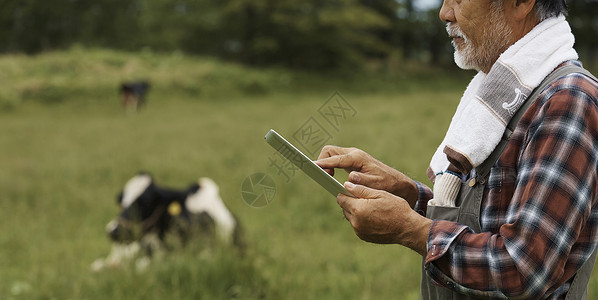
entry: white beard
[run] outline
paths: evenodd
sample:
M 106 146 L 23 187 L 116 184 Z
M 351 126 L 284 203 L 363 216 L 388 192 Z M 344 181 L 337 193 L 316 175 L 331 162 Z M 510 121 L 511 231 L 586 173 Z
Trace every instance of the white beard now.
M 457 45 L 453 43 L 454 51 L 454 61 L 456 65 L 460 68 L 464 70 L 477 70 L 478 68 L 472 61 L 471 57 L 472 57 L 471 45 L 466 43 L 471 43 L 465 38 L 466 47 L 465 51 L 459 51 Z M 467 53 L 462 53 L 465 52 Z
M 478 46 L 474 45 L 471 39 L 465 35 L 457 24 L 447 23 L 446 29 L 449 36 L 463 38 L 462 49 L 458 48 L 457 44 L 453 40 L 452 44 L 455 50 L 454 55 L 454 60 L 457 66 L 463 69 L 467 70 L 471 69 L 479 71 L 486 68 L 489 69 L 502 52 L 508 48 L 510 38 L 512 34 L 511 29 L 507 26 L 502 6 L 493 6 L 491 16 L 488 23 L 493 25 L 485 28 L 482 36 L 484 38 Z

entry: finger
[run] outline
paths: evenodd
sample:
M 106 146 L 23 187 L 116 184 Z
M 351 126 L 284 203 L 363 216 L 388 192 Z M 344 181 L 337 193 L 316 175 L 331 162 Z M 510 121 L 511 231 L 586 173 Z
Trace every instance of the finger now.
M 359 172 L 355 171 L 353 171 L 349 173 L 348 180 L 353 183 L 355 184 L 359 184 L 361 181 L 361 177 L 363 174 Z
M 318 160 L 329 157 L 348 153 L 350 149 L 337 146 L 329 145 L 325 145 L 322 149 L 318 157 Z
M 344 187 L 353 195 L 357 198 L 366 199 L 371 199 L 380 198 L 381 194 L 381 191 L 376 189 L 371 188 L 363 185 L 357 184 L 355 184 L 349 181 L 348 181 L 344 183 Z
M 346 220 L 350 221 L 350 218 L 352 218 L 352 215 L 350 213 L 343 209 L 342 212 Z
M 358 184 L 374 188 L 379 188 L 378 183 L 380 180 L 379 176 L 377 176 L 370 174 L 360 172 L 356 171 L 351 171 L 348 177 L 349 181 L 355 184 Z
M 341 168 L 344 169 L 359 169 L 359 168 L 363 162 L 350 154 L 341 154 L 333 156 L 327 158 L 323 158 L 315 161 L 316 164 L 325 169 Z
M 318 157 L 318 160 L 314 161 L 317 164 L 326 172 L 332 176 L 334 176 L 335 171 L 334 168 L 334 164 L 330 161 L 326 161 L 322 162 L 326 165 L 321 165 L 321 160 L 329 158 L 333 156 L 344 154 L 348 152 L 349 151 L 344 148 L 336 146 L 328 145 L 323 147 Z
M 351 152 L 350 148 L 337 147 L 337 146 L 328 145 L 323 147 L 321 152 L 316 162 L 317 164 L 324 168 L 337 168 L 337 162 L 341 156 L 347 155 Z M 325 164 L 321 166 L 320 163 Z
M 334 176 L 335 172 L 335 168 L 333 167 L 326 167 L 322 165 L 321 165 L 319 160 L 315 160 L 317 161 L 313 161 L 313 162 L 330 175 L 333 176 Z
M 332 162 L 328 162 L 327 160 L 331 158 L 324 158 L 313 162 L 325 171 L 332 176 L 334 176 L 335 172 L 335 167 L 334 167 Z
M 315 163 L 322 168 L 326 170 L 329 169 L 339 168 L 338 167 L 338 156 L 331 156 L 333 157 L 321 158 L 313 162 Z
M 335 174 L 335 170 L 333 169 L 322 169 L 330 175 L 330 176 L 334 176 Z
M 356 206 L 359 205 L 359 199 L 340 193 L 337 196 L 337 201 L 338 205 L 342 208 L 347 219 L 350 220 L 354 213 Z
M 338 194 L 337 198 L 337 202 L 342 209 L 344 215 L 346 220 L 350 223 L 355 231 L 355 227 L 357 220 L 355 216 L 355 206 L 361 204 L 357 201 L 360 201 L 360 199 L 356 199 L 349 196 L 347 196 L 341 193 L 342 194 Z
M 375 189 L 381 190 L 385 190 L 385 185 L 380 176 L 360 172 L 356 171 L 351 171 L 348 177 L 349 181 L 355 184 L 358 184 Z
M 355 217 L 349 212 L 347 210 L 343 209 L 342 212 L 345 218 L 350 224 L 353 228 L 354 220 L 355 222 Z

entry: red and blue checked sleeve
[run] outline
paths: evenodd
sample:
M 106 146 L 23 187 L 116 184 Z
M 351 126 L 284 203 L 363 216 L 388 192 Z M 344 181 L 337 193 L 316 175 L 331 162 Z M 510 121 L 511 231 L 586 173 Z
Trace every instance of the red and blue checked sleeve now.
M 427 186 L 420 182 L 416 181 L 415 181 L 418 191 L 418 198 L 415 204 L 414 209 L 415 211 L 424 216 L 426 215 L 427 207 L 427 202 L 431 199 L 433 198 L 433 193 L 431 189 Z

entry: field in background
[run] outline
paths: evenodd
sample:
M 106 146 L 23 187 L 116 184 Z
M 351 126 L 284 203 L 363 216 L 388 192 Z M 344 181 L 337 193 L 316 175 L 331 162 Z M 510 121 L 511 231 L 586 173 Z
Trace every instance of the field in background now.
M 133 54 L 103 50 L 76 49 L 63 53 L 51 53 L 35 57 L 15 56 L 0 57 L 0 195 L 0 298 L 5 299 L 330 299 L 419 299 L 419 256 L 397 245 L 382 246 L 365 243 L 356 238 L 333 198 L 304 175 L 298 173 L 288 182 L 271 167 L 268 159 L 273 153 L 262 137 L 271 127 L 289 137 L 311 117 L 321 120 L 317 111 L 336 90 L 358 112 L 335 130 L 328 127 L 334 144 L 360 147 L 385 162 L 424 182 L 427 164 L 448 123 L 469 75 L 455 78 L 428 70 L 381 75 L 337 77 L 332 74 L 310 75 L 275 69 L 259 70 L 181 55 Z M 243 258 L 226 249 L 195 252 L 180 250 L 152 263 L 146 272 L 137 272 L 133 266 L 96 273 L 90 272 L 90 264 L 96 259 L 108 255 L 110 245 L 104 231 L 105 224 L 117 214 L 116 196 L 124 182 L 141 170 L 151 172 L 159 185 L 183 187 L 203 176 L 211 177 L 220 185 L 222 198 L 243 224 L 248 244 L 247 254 Z M 257 172 L 269 173 L 276 181 L 276 197 L 270 205 L 262 208 L 249 207 L 241 198 L 241 184 L 246 177 Z M 152 83 L 147 106 L 138 115 L 125 115 L 116 89 L 121 81 L 147 77 Z M 590 295 L 598 296 L 598 277 L 595 273 L 591 282 Z

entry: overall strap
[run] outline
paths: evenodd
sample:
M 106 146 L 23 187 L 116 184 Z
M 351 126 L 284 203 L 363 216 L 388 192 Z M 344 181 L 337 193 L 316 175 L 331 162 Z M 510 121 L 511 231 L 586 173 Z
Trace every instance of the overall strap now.
M 527 97 L 525 102 L 518 110 L 507 125 L 505 131 L 501 140 L 494 150 L 486 160 L 481 165 L 476 168 L 476 176 L 475 178 L 477 182 L 484 184 L 487 177 L 491 169 L 498 160 L 509 140 L 514 130 L 522 116 L 538 97 L 542 91 L 543 91 L 551 84 L 558 79 L 566 75 L 574 73 L 581 73 L 593 79 L 598 82 L 598 80 L 593 75 L 583 68 L 576 65 L 566 65 L 556 69 L 543 80 L 538 87 L 536 87 L 529 97 Z
M 567 293 L 565 300 L 572 300 L 587 299 L 587 289 L 589 280 L 593 269 L 597 254 L 597 249 L 592 254 L 588 259 L 576 273 L 574 276 L 572 283 Z

